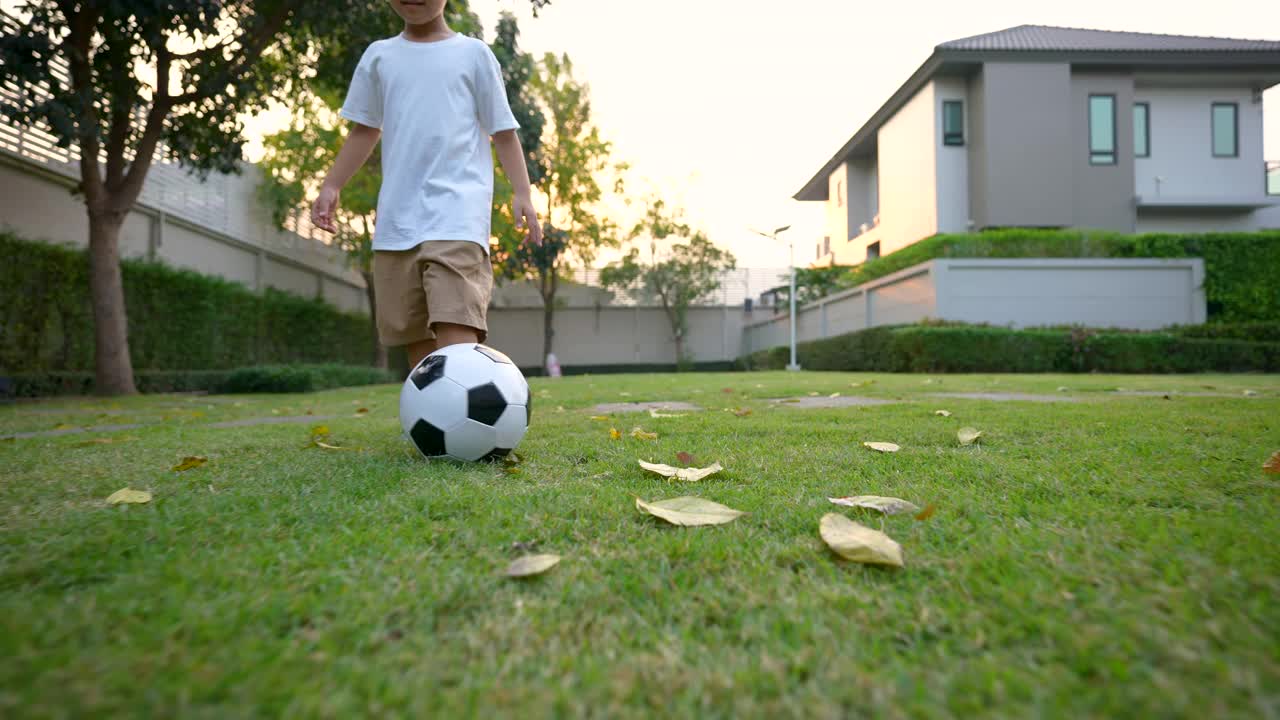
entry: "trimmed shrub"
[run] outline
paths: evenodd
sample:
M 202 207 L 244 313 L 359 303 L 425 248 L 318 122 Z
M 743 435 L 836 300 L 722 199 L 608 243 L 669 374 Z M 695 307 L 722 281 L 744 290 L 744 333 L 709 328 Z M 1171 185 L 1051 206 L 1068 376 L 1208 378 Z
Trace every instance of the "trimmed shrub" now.
M 1280 342 L 1280 321 L 1266 322 L 1216 323 L 1170 328 L 1169 332 L 1181 337 L 1207 339 L 1230 339 L 1254 342 Z
M 299 365 L 244 368 L 236 370 L 141 371 L 134 374 L 139 391 L 146 393 L 200 392 L 241 394 L 311 392 L 320 390 L 394 382 L 390 372 L 370 367 L 334 365 Z M 88 372 L 22 373 L 0 379 L 0 398 L 29 398 L 65 395 L 91 395 L 94 390 L 94 375 Z
M 122 261 L 131 357 L 139 377 L 150 370 L 190 370 L 229 369 L 257 364 L 323 362 L 365 364 L 371 361 L 373 330 L 368 316 L 343 312 L 325 302 L 270 289 L 258 294 L 238 283 L 141 260 Z M 94 333 L 88 283 L 88 260 L 85 252 L 54 245 L 20 240 L 12 234 L 0 232 L 0 373 L 38 373 L 93 370 Z
M 1085 330 L 1017 330 L 990 326 L 917 325 L 878 327 L 796 346 L 800 365 L 812 370 L 919 372 L 1005 372 L 1028 373 L 1059 372 L 1166 373 L 1211 372 L 1280 372 L 1280 343 L 1182 337 L 1169 333 L 1120 333 Z M 743 364 L 752 369 L 780 369 L 787 364 L 789 349 L 782 347 L 754 353 Z

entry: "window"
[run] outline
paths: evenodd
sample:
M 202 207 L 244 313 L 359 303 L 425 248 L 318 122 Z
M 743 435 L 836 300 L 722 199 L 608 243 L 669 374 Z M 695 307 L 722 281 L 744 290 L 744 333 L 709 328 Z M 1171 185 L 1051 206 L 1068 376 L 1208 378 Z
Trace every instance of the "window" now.
M 1150 156 L 1150 111 L 1148 103 L 1135 103 L 1134 108 L 1134 145 L 1135 157 L 1145 158 Z
M 867 247 L 866 258 L 868 261 L 880 258 L 880 241 L 870 243 Z
M 830 253 L 830 236 L 824 236 L 822 244 L 822 255 L 826 255 Z
M 964 127 L 963 106 L 961 101 L 943 101 L 943 144 L 949 146 L 964 146 Z
M 843 207 L 845 202 L 844 188 L 842 180 L 837 180 L 837 203 L 838 207 Z
M 1089 163 L 1095 165 L 1115 165 L 1117 156 L 1116 143 L 1115 95 L 1089 95 Z
M 1212 153 L 1214 157 L 1238 157 L 1238 107 L 1236 103 L 1212 103 Z

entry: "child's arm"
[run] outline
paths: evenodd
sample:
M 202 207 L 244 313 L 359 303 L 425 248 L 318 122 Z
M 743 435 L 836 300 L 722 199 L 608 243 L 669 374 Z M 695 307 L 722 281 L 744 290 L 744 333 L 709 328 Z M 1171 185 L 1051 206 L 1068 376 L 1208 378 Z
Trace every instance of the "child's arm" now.
M 528 228 L 527 241 L 536 245 L 542 244 L 542 229 L 532 202 L 531 189 L 523 149 L 517 134 L 513 129 L 495 133 L 493 140 L 499 160 L 514 192 L 512 214 L 518 228 Z
M 315 226 L 332 233 L 337 231 L 334 219 L 341 189 L 367 160 L 380 137 L 381 131 L 376 128 L 353 122 L 349 133 L 335 160 L 334 165 L 324 180 L 311 212 L 312 221 Z

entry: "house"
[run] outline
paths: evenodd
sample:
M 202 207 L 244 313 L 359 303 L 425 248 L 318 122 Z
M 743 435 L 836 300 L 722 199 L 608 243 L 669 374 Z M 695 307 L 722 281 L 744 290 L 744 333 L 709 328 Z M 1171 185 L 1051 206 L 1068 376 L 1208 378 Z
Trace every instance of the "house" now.
M 795 195 L 796 200 L 826 203 L 828 236 L 819 244 L 816 265 L 861 263 L 935 234 L 1006 227 L 1093 228 L 1123 232 L 1245 230 L 1280 226 L 1280 165 L 1264 163 L 1262 91 L 1280 82 L 1280 42 L 1237 40 L 1034 26 L 1022 26 L 944 43 Z

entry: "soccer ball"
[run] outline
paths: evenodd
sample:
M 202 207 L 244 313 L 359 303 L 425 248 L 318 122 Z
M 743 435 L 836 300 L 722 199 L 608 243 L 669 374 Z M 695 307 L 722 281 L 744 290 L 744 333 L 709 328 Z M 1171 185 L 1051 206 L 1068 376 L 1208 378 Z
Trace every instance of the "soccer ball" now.
M 469 461 L 498 459 L 507 456 L 519 443 L 528 430 L 531 402 L 528 384 L 516 365 L 505 354 L 481 344 L 463 343 L 442 348 L 426 357 L 410 374 L 403 386 L 400 399 L 400 420 L 405 435 L 425 458 L 446 458 Z

